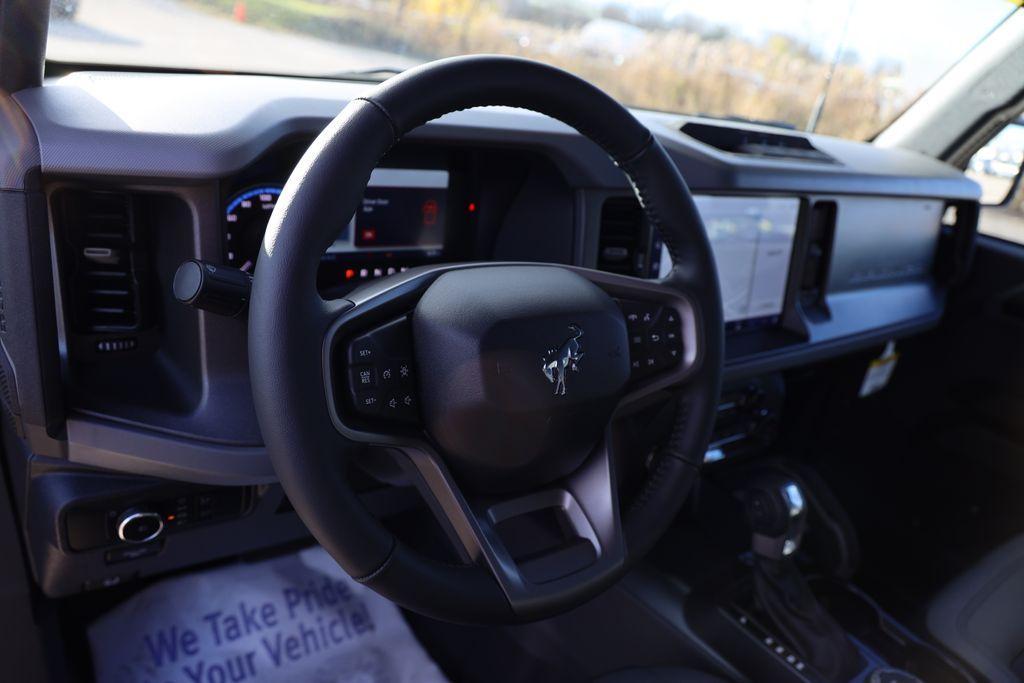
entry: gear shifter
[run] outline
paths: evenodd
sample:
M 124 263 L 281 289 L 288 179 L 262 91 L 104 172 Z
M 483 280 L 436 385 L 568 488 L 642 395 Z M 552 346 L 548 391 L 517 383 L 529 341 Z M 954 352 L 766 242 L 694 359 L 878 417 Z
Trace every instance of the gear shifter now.
M 813 667 L 830 681 L 848 681 L 857 675 L 865 665 L 843 628 L 825 610 L 817 600 L 791 557 L 798 550 L 807 525 L 807 512 L 804 494 L 795 482 L 781 477 L 764 477 L 748 490 L 745 496 L 746 512 L 753 532 L 752 549 L 754 556 L 754 587 L 757 601 L 792 647 Z
M 777 487 L 774 482 L 765 487 L 751 489 L 747 495 L 746 504 L 748 517 L 753 531 L 752 548 L 755 555 L 776 560 L 792 555 L 799 547 L 806 525 L 806 509 L 802 492 L 794 482 L 779 481 Z

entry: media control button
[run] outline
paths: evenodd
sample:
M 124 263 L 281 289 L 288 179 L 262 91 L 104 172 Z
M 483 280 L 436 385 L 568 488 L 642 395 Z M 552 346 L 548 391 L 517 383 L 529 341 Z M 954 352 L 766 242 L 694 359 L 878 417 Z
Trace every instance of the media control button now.
M 636 331 L 641 331 L 647 326 L 656 320 L 660 312 L 661 308 L 658 304 L 626 300 L 617 300 L 622 310 L 628 329 L 631 334 Z
M 680 317 L 676 310 L 653 303 L 624 300 L 617 300 L 626 322 L 629 336 L 631 373 L 634 380 L 642 379 L 671 369 L 679 363 L 683 355 L 682 332 Z

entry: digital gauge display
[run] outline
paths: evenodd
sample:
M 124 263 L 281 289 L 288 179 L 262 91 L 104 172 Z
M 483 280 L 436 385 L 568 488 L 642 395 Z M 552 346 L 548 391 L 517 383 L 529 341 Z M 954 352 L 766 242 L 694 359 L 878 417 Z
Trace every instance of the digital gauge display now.
M 253 272 L 270 216 L 282 191 L 282 186 L 267 185 L 244 190 L 230 200 L 225 210 L 224 252 L 227 265 L 249 272 Z
M 347 282 L 385 276 L 421 263 L 439 259 L 443 255 L 449 211 L 449 171 L 435 169 L 378 168 L 372 172 L 361 203 L 347 222 L 340 222 L 337 236 L 322 258 L 318 281 L 325 287 Z M 224 216 L 224 260 L 228 265 L 253 273 L 269 220 L 282 191 L 282 185 L 266 183 L 243 190 L 228 199 Z

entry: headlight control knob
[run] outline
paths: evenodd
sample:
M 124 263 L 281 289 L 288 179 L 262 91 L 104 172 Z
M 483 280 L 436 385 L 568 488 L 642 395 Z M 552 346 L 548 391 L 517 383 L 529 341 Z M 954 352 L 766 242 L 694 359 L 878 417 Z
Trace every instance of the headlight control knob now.
M 246 272 L 229 266 L 217 265 L 193 259 L 189 259 L 180 264 L 175 274 L 172 287 L 174 296 L 180 303 L 228 317 L 237 317 L 247 311 L 252 285 L 252 275 Z
M 156 512 L 133 508 L 122 513 L 116 520 L 116 533 L 119 540 L 129 543 L 144 543 L 156 539 L 164 531 L 164 524 L 161 515 Z

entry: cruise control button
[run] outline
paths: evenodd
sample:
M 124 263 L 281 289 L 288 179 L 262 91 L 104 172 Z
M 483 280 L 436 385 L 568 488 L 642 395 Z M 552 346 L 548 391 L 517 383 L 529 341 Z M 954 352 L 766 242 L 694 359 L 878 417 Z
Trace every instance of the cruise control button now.
M 390 359 L 379 364 L 379 376 L 380 384 L 385 387 L 403 385 L 412 382 L 412 365 L 410 361 L 406 359 Z
M 349 363 L 354 364 L 372 363 L 380 355 L 371 333 L 358 338 L 351 343 L 349 349 Z
M 369 418 L 408 420 L 416 420 L 418 414 L 412 388 L 415 383 L 415 370 L 411 359 L 413 354 L 411 325 L 408 317 L 401 317 L 369 330 L 351 342 L 348 347 L 348 397 L 356 414 Z
M 400 362 L 398 366 L 398 373 L 399 381 L 403 383 L 411 383 L 413 378 L 412 365 L 410 361 L 406 360 Z
M 357 391 L 374 387 L 377 385 L 377 371 L 374 367 L 361 365 L 350 368 L 350 376 L 352 385 Z
M 373 416 L 379 414 L 381 407 L 381 401 L 376 392 L 368 391 L 366 392 L 358 392 L 355 397 L 355 405 L 356 409 L 360 414 Z

